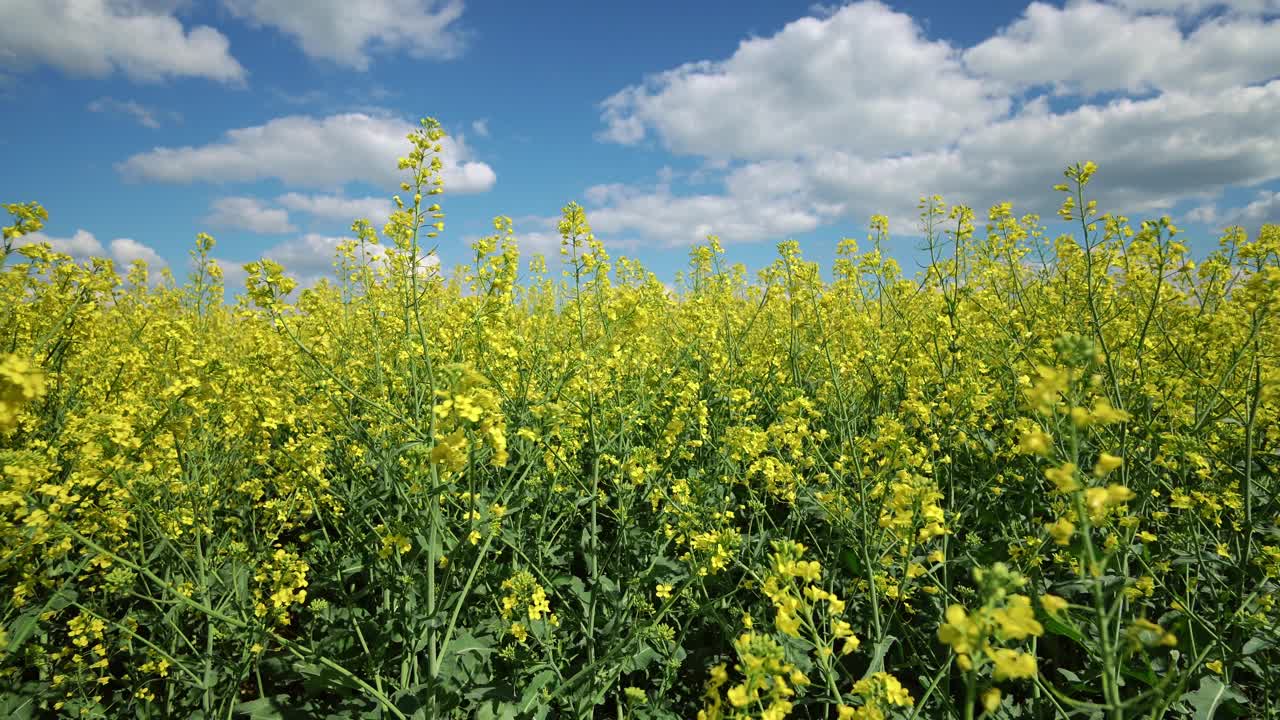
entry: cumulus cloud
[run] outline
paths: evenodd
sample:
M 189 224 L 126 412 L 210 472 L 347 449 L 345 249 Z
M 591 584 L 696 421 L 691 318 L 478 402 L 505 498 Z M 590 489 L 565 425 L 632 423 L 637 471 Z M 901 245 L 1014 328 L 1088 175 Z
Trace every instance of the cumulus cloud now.
M 349 197 L 342 195 L 306 195 L 300 192 L 286 192 L 271 202 L 251 197 L 223 197 L 211 203 L 214 210 L 205 218 L 205 222 L 223 227 L 246 229 L 251 232 L 270 234 L 296 232 L 298 228 L 288 220 L 290 211 L 323 220 L 333 220 L 347 227 L 358 218 L 365 218 L 376 228 L 384 227 L 392 212 L 392 202 L 384 197 Z
M 353 198 L 340 194 L 308 194 L 290 192 L 280 195 L 270 202 L 254 197 L 238 196 L 222 197 L 212 203 L 213 210 L 203 221 L 217 226 L 243 229 L 262 234 L 279 234 L 296 232 L 298 228 L 290 221 L 290 211 L 320 219 L 337 222 L 348 228 L 356 218 L 366 218 L 379 230 L 388 221 L 393 205 L 389 199 L 370 196 Z
M 294 232 L 297 228 L 289 222 L 288 212 L 282 209 L 268 207 L 256 198 L 246 197 L 223 197 L 212 202 L 213 212 L 205 218 L 205 222 L 222 227 L 242 229 L 257 233 L 274 234 Z
M 93 234 L 80 228 L 71 237 L 65 238 L 50 236 L 42 232 L 33 232 L 25 236 L 28 244 L 48 243 L 54 251 L 66 254 L 79 259 L 87 259 L 94 256 L 101 257 L 106 256 L 103 246 Z
M 350 238 L 339 236 L 330 236 L 313 233 L 308 233 L 300 237 L 289 240 L 266 249 L 261 256 L 279 262 L 288 272 L 296 277 L 305 278 L 317 277 L 331 271 L 336 246 Z
M 872 213 L 888 214 L 897 233 L 916 231 L 919 196 L 934 193 L 981 210 L 1010 199 L 1019 213 L 1034 212 L 1051 218 L 1059 199 L 1050 189 L 1068 164 L 1094 159 L 1102 168 L 1090 190 L 1104 209 L 1131 215 L 1166 211 L 1179 201 L 1215 197 L 1228 186 L 1259 184 L 1280 178 L 1280 141 L 1272 128 L 1280 110 L 1280 35 L 1261 2 L 1224 9 L 1209 2 L 1140 2 L 1104 4 L 1072 1 L 1061 9 L 1035 2 L 1013 23 L 968 49 L 928 38 L 914 18 L 874 1 L 821 9 L 817 16 L 794 21 L 772 36 L 749 39 L 728 58 L 688 63 L 617 92 L 601 103 L 602 140 L 633 145 L 651 137 L 672 152 L 693 156 L 704 164 L 695 174 L 717 176 L 718 182 L 695 193 L 675 193 L 669 169 L 652 185 L 612 184 L 586 190 L 590 222 L 601 231 L 638 233 L 653 244 L 688 244 L 714 232 L 727 241 L 773 240 L 832 224 L 864 228 Z M 1077 103 L 1049 105 L 1054 94 L 1076 94 Z M 1198 24 L 1187 18 L 1201 10 Z
M 146 127 L 154 129 L 161 127 L 161 122 L 159 118 L 162 114 L 173 120 L 181 119 L 181 115 L 177 113 L 163 113 L 131 100 L 120 100 L 110 97 L 101 97 L 90 102 L 86 108 L 91 112 L 100 113 L 112 112 L 130 115 L 140 124 Z
M 282 265 L 287 275 L 296 279 L 301 288 L 313 286 L 321 279 L 327 277 L 332 278 L 334 258 L 337 245 L 354 239 L 350 236 L 334 236 L 315 233 L 307 233 L 269 247 L 261 252 L 260 257 L 272 260 Z M 420 269 L 425 272 L 438 266 L 439 260 L 437 256 L 431 255 L 420 259 Z M 367 248 L 372 262 L 379 262 L 386 248 L 380 245 Z M 243 287 L 243 276 L 239 281 Z
M 230 299 L 245 290 L 245 282 L 248 275 L 243 267 L 244 263 L 232 261 L 222 258 L 211 258 L 222 272 L 223 276 L 222 280 L 226 299 Z M 194 270 L 194 263 L 190 269 Z
M 200 146 L 160 147 L 131 157 L 116 166 L 126 179 L 173 183 L 211 182 L 246 182 L 274 178 L 287 184 L 315 188 L 339 188 L 350 182 L 361 181 L 388 188 L 398 187 L 403 175 L 397 168 L 397 159 L 409 152 L 406 136 L 418 126 L 390 117 L 361 113 L 348 113 L 319 118 L 298 115 L 276 118 L 263 125 L 229 130 L 221 141 Z M 460 138 L 446 137 L 440 141 L 446 191 L 459 194 L 489 191 L 497 179 L 490 165 L 469 159 L 470 151 Z
M 522 254 L 529 256 L 539 254 L 550 260 L 559 256 L 562 239 L 558 233 L 546 231 L 530 231 L 517 234 L 517 243 Z
M 369 50 L 403 50 L 415 59 L 456 57 L 463 49 L 465 36 L 455 27 L 465 7 L 461 0 L 360 0 L 310 0 L 304 3 L 293 0 L 223 0 L 223 4 L 234 15 L 255 27 L 271 27 L 293 37 L 307 56 L 327 60 L 362 71 L 367 70 L 371 63 Z
M 1196 17 L 1211 11 L 1222 11 L 1228 14 L 1241 15 L 1259 15 L 1280 13 L 1280 0 L 1184 0 L 1116 0 L 1116 4 L 1133 12 L 1150 12 L 1172 14 L 1188 17 Z
M 79 228 L 71 237 L 54 237 L 41 232 L 30 233 L 24 237 L 24 244 L 48 243 L 54 251 L 66 254 L 81 261 L 94 257 L 108 258 L 114 261 L 117 271 L 125 272 L 134 260 L 145 260 L 151 269 L 156 270 L 167 266 L 167 262 L 152 248 L 131 238 L 118 238 L 113 240 L 105 247 L 92 233 Z
M 549 260 L 558 258 L 562 240 L 558 230 L 560 216 L 527 215 L 513 218 L 513 227 L 520 252 L 527 257 L 539 253 Z M 476 238 L 471 237 L 466 239 L 468 243 Z
M 230 54 L 228 38 L 213 28 L 204 25 L 187 28 L 172 14 L 181 4 L 135 0 L 0 0 L 0 64 L 25 69 L 38 64 L 52 65 L 66 73 L 101 78 L 119 70 L 134 81 L 153 82 L 169 78 L 198 77 L 230 84 L 243 84 L 247 74 L 245 68 Z
M 1256 233 L 1263 224 L 1280 224 L 1280 192 L 1265 190 L 1256 192 L 1254 200 L 1241 207 L 1222 207 L 1212 204 L 1198 206 L 1187 213 L 1187 218 L 1194 222 L 1200 222 L 1219 230 L 1238 225 L 1251 234 Z
M 479 119 L 473 121 L 471 124 L 472 129 L 475 134 L 481 137 L 489 137 L 488 119 Z
M 268 247 L 258 254 L 246 260 L 236 261 L 221 257 L 213 259 L 223 272 L 223 283 L 228 298 L 243 292 L 248 274 L 244 268 L 245 264 L 265 258 L 279 263 L 284 267 L 286 275 L 295 279 L 301 290 L 313 286 L 322 278 L 332 276 L 334 254 L 336 246 L 349 238 L 309 233 Z
M 1032 2 L 1019 20 L 989 39 L 964 52 L 964 63 L 969 69 L 1018 91 L 1041 84 L 1051 85 L 1056 93 L 1091 95 L 1108 91 L 1139 93 L 1170 90 L 1205 91 L 1264 82 L 1280 75 L 1280 21 L 1265 22 L 1249 17 L 1218 16 L 1184 33 L 1174 15 L 1135 15 L 1120 7 L 1093 2 L 1076 2 L 1060 8 L 1041 2 Z
M 561 239 L 557 233 L 544 231 L 529 231 L 527 232 L 517 232 L 517 240 L 520 253 L 522 268 L 534 254 L 540 254 L 552 265 L 560 259 L 559 251 Z M 460 247 L 470 247 L 476 240 L 480 239 L 480 235 L 470 234 L 462 236 L 458 242 Z
M 146 262 L 150 268 L 159 268 L 167 266 L 167 262 L 152 248 L 138 241 L 128 238 L 119 238 L 111 241 L 110 246 L 111 255 L 120 266 L 129 267 L 134 261 L 141 260 Z
M 276 201 L 288 209 L 309 214 L 322 219 L 339 221 L 349 224 L 358 218 L 368 219 L 374 227 L 380 230 L 387 222 L 394 207 L 389 199 L 370 196 L 355 198 L 350 198 L 343 195 L 305 194 L 291 192 L 280 196 Z
M 716 158 L 768 158 L 836 149 L 857 154 L 903 153 L 932 147 L 987 124 L 1007 111 L 1009 99 L 994 95 L 982 82 L 966 73 L 956 50 L 945 42 L 927 40 L 913 18 L 874 1 L 845 6 L 825 19 L 807 17 L 788 24 L 774 36 L 743 41 L 728 60 L 692 62 L 647 79 L 644 84 L 628 87 L 603 101 L 604 139 L 625 144 L 639 142 L 651 129 L 672 152 Z
M 1015 202 L 1015 210 L 1051 215 L 1059 199 L 1048 187 L 1061 180 L 1062 167 L 1087 158 L 1098 161 L 1102 169 L 1090 191 L 1104 209 L 1125 213 L 1166 211 L 1177 199 L 1215 194 L 1229 185 L 1259 183 L 1278 176 L 1280 142 L 1263 118 L 1280 113 L 1280 80 L 1261 88 L 1232 88 L 1208 96 L 1171 93 L 1147 100 L 1118 100 L 1101 107 L 1088 105 L 1056 115 L 1042 106 L 995 124 L 960 140 L 951 147 L 905 157 L 865 160 L 838 154 L 803 162 L 791 160 L 777 168 L 763 168 L 761 175 L 788 171 L 802 175 L 807 194 L 816 200 L 851 199 L 862 220 L 874 212 L 888 213 L 897 227 L 915 228 L 915 199 L 923 193 L 942 192 L 950 203 L 964 203 L 981 210 L 1006 199 Z
M 588 188 L 585 196 L 597 206 L 588 216 L 594 231 L 618 235 L 640 233 L 663 245 L 674 246 L 703 242 L 710 233 L 738 241 L 755 241 L 811 231 L 838 216 L 844 207 L 839 204 L 810 202 L 808 198 L 768 193 L 771 187 L 739 185 L 739 192 L 730 191 L 722 194 L 676 195 L 660 184 L 652 190 L 617 185 Z M 749 174 L 768 165 L 760 164 L 741 171 Z M 730 179 L 731 187 L 739 176 Z

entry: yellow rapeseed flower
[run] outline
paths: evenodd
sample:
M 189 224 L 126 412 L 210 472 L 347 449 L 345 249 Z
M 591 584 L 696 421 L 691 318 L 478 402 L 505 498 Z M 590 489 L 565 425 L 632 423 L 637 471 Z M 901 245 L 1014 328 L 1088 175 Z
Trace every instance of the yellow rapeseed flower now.
M 1076 472 L 1077 468 L 1074 463 L 1067 462 L 1060 466 L 1049 469 L 1045 471 L 1045 477 L 1053 483 L 1056 491 L 1060 493 L 1070 493 L 1080 489 L 1081 485 L 1076 478 Z
M 1065 546 L 1070 543 L 1071 539 L 1074 535 L 1076 528 L 1075 524 L 1066 518 L 1060 518 L 1045 527 L 1057 545 Z
M 994 676 L 997 680 L 1033 678 L 1037 672 L 1036 658 L 1031 654 L 1008 648 L 997 648 L 989 653 L 994 669 Z
M 1040 602 L 1043 609 L 1050 615 L 1056 616 L 1069 606 L 1069 602 L 1058 596 L 1050 594 L 1040 595 Z

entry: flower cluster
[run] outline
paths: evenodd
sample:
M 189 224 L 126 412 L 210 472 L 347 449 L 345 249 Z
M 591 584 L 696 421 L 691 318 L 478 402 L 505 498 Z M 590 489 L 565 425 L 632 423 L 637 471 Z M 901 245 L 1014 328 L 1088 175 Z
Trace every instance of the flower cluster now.
M 938 627 L 937 640 L 950 646 L 956 655 L 959 668 L 969 673 L 988 663 L 996 680 L 1033 678 L 1038 673 L 1035 654 L 1006 644 L 1044 635 L 1044 628 L 1037 619 L 1029 597 L 1013 592 L 1027 583 L 1024 577 L 1008 569 L 1002 562 L 988 568 L 974 568 L 974 580 L 979 585 L 983 604 L 973 612 L 958 603 L 947 607 L 944 623 Z

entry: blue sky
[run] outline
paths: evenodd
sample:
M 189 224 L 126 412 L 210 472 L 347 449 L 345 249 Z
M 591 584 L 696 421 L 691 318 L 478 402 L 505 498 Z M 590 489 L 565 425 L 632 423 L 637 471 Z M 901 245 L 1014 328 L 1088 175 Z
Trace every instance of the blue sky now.
M 1102 208 L 1138 219 L 1171 214 L 1200 253 L 1214 246 L 1220 227 L 1280 220 L 1280 0 L 1120 0 L 1056 3 L 862 2 L 821 6 L 803 2 L 595 3 L 474 3 L 450 0 L 0 0 L 0 157 L 0 202 L 42 202 L 52 215 L 40 238 L 67 252 L 166 263 L 182 276 L 196 232 L 210 231 L 233 284 L 243 276 L 233 268 L 261 256 L 277 258 L 307 283 L 323 273 L 355 216 L 370 216 L 380 228 L 400 182 L 394 165 L 419 117 L 435 116 L 451 135 L 445 146 L 447 227 L 438 248 L 445 267 L 466 260 L 469 240 L 490 233 L 493 215 L 510 215 L 525 250 L 555 253 L 558 209 L 576 199 L 613 254 L 637 257 L 667 281 L 686 264 L 688 246 L 716 232 L 734 259 L 757 269 L 770 261 L 778 241 L 798 238 L 807 256 L 828 263 L 840 237 L 865 238 L 871 213 L 890 215 L 893 253 L 910 269 L 918 254 L 916 202 L 925 193 L 973 206 L 981 220 L 990 204 L 1011 199 L 1017 213 L 1038 212 L 1055 235 L 1056 184 L 1066 164 L 1091 158 L 1101 165 L 1095 189 Z

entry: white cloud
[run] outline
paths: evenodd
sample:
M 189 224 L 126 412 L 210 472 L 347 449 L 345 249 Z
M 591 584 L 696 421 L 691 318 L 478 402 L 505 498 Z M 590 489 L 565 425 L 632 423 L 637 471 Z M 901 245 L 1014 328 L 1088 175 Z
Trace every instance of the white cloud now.
M 161 123 L 158 117 L 161 113 L 158 111 L 131 100 L 124 101 L 109 97 L 101 97 L 90 102 L 87 107 L 89 111 L 97 113 L 110 112 L 116 112 L 131 115 L 143 126 L 154 129 L 160 127 Z M 179 120 L 182 116 L 176 112 L 163 113 L 172 119 Z
M 48 235 L 42 232 L 36 232 L 25 235 L 28 244 L 49 243 L 54 251 L 66 254 L 78 259 L 87 259 L 91 257 L 106 257 L 105 251 L 103 246 L 93 234 L 80 228 L 70 238 L 61 238 Z
M 1033 3 L 1021 19 L 967 53 L 924 36 L 911 18 L 873 1 L 822 11 L 823 17 L 792 22 L 774 36 L 747 40 L 727 60 L 692 62 L 613 95 L 602 104 L 603 138 L 633 144 L 654 133 L 668 149 L 701 158 L 705 165 L 688 176 L 718 173 L 721 186 L 679 195 L 670 186 L 677 173 L 663 170 L 655 186 L 603 185 L 586 189 L 590 222 L 602 232 L 635 233 L 656 244 L 693 243 L 714 232 L 726 241 L 777 240 L 831 223 L 860 232 L 874 212 L 889 215 L 896 234 L 915 234 L 920 195 L 940 193 L 947 202 L 968 204 L 981 214 L 995 202 L 1014 201 L 1016 213 L 1036 212 L 1051 220 L 1060 198 L 1048 188 L 1061 180 L 1064 166 L 1091 159 L 1102 167 L 1090 191 L 1104 209 L 1132 216 L 1166 211 L 1181 199 L 1213 197 L 1228 186 L 1257 184 L 1280 178 L 1280 140 L 1273 128 L 1280 111 L 1280 80 L 1264 81 L 1280 72 L 1275 22 L 1237 12 L 1213 14 L 1184 32 L 1171 17 L 1140 17 L 1124 9 L 1072 0 L 1063 11 Z M 1083 103 L 1053 111 L 1042 89 L 1056 84 L 1087 89 L 1155 89 L 1144 96 Z M 1065 46 L 1056 35 L 1090 39 L 1072 63 L 1054 64 Z M 1012 47 L 1028 55 L 1015 61 L 1006 57 Z M 1149 65 L 1146 54 L 1173 69 Z M 1161 37 L 1174 45 L 1168 52 L 1159 48 Z M 1129 46 L 1117 40 L 1133 32 Z
M 75 260 L 83 261 L 93 257 L 109 258 L 114 261 L 117 271 L 121 273 L 127 272 L 129 265 L 135 260 L 145 260 L 153 271 L 167 266 L 167 262 L 152 248 L 131 238 L 118 238 L 111 241 L 106 248 L 92 233 L 79 228 L 71 237 L 62 238 L 48 235 L 42 232 L 30 233 L 24 237 L 24 244 L 49 243 L 54 251 L 72 256 Z
M 274 234 L 294 232 L 297 228 L 289 222 L 288 211 L 281 209 L 268 207 L 256 198 L 246 197 L 223 197 L 212 202 L 213 212 L 205 218 L 205 222 L 223 227 L 244 229 L 255 233 Z
M 357 218 L 367 218 L 374 227 L 380 230 L 387 222 L 393 207 L 389 199 L 370 196 L 357 198 L 349 198 L 342 195 L 303 194 L 291 192 L 277 197 L 276 202 L 291 210 L 306 213 L 324 219 L 341 221 L 349 225 Z
M 488 191 L 496 182 L 496 175 L 488 164 L 479 162 L 466 162 L 451 166 L 446 166 L 442 176 L 445 183 L 446 190 L 456 193 L 472 193 Z
M 362 0 L 358 3 L 347 0 L 223 0 L 223 4 L 235 15 L 255 27 L 270 26 L 296 39 L 304 53 L 313 58 L 322 58 L 363 71 L 370 67 L 369 51 L 404 50 L 415 59 L 456 57 L 463 49 L 464 38 L 454 25 L 463 13 L 462 0 Z
M 648 79 L 645 84 L 626 88 L 602 102 L 605 139 L 626 144 L 639 142 L 652 128 L 671 151 L 713 158 L 768 158 L 835 149 L 863 155 L 908 152 L 931 147 L 983 126 L 1006 111 L 1010 103 L 964 72 L 957 52 L 947 42 L 926 40 L 912 18 L 873 0 L 843 7 L 826 19 L 805 18 L 792 22 L 772 37 L 744 40 L 728 60 L 692 62 Z
M 110 242 L 111 255 L 121 267 L 128 268 L 135 260 L 144 260 L 150 268 L 156 269 L 167 266 L 167 262 L 152 248 L 135 240 L 128 238 L 118 238 Z
M 271 246 L 247 260 L 235 261 L 219 258 L 215 260 L 223 272 L 227 298 L 243 292 L 248 274 L 244 269 L 244 264 L 264 258 L 280 263 L 284 268 L 286 275 L 295 279 L 301 290 L 315 285 L 322 277 L 332 277 L 334 253 L 337 244 L 350 238 L 309 233 Z
M 329 101 L 332 94 L 325 90 L 316 89 L 298 92 L 290 92 L 277 88 L 272 88 L 272 95 L 287 104 L 294 105 L 309 105 Z
M 1280 76 L 1280 21 L 1263 22 L 1254 18 L 1224 16 L 1212 19 L 1184 34 L 1173 15 L 1134 15 L 1119 7 L 1092 2 L 1074 2 L 1062 8 L 1034 1 L 1017 21 L 997 35 L 964 52 L 964 63 L 971 70 L 1019 90 L 1049 84 L 1060 94 L 1092 94 L 1111 91 L 1142 93 L 1158 90 L 1210 90 L 1257 83 Z
M 236 196 L 219 198 L 212 203 L 213 212 L 204 218 L 204 222 L 223 227 L 239 228 L 262 234 L 279 234 L 296 232 L 298 228 L 290 220 L 290 211 L 301 213 L 325 220 L 337 221 L 347 228 L 356 218 L 367 218 L 379 231 L 388 220 L 393 207 L 390 200 L 371 196 L 352 198 L 343 195 L 307 194 L 289 192 L 275 198 L 274 204 L 254 197 Z
M 728 241 L 755 241 L 811 231 L 838 216 L 844 207 L 827 203 L 812 203 L 801 197 L 781 195 L 776 198 L 744 186 L 740 192 L 713 195 L 676 196 L 662 185 L 651 191 L 622 186 L 588 188 L 587 195 L 598 207 L 589 211 L 588 218 L 593 230 L 614 235 L 638 233 L 666 246 L 688 245 L 704 241 L 707 235 L 716 234 Z
M 512 217 L 513 227 L 520 252 L 528 259 L 534 254 L 541 254 L 549 261 L 554 261 L 558 258 L 562 239 L 558 231 L 560 216 L 533 215 Z M 481 236 L 475 235 L 467 235 L 461 240 L 468 246 Z
M 559 251 L 561 240 L 560 236 L 553 232 L 532 231 L 528 232 L 517 232 L 516 236 L 521 257 L 521 264 L 523 268 L 535 254 L 541 254 L 552 267 L 560 258 Z M 462 236 L 459 242 L 461 246 L 468 248 L 482 236 L 470 234 Z M 469 261 L 473 260 L 474 256 L 468 252 L 462 255 Z
M 512 218 L 514 233 L 521 255 L 527 260 L 535 254 L 541 254 L 553 265 L 559 261 L 562 239 L 558 229 L 562 216 L 525 215 Z M 626 247 L 629 243 L 623 242 L 609 236 L 614 228 L 604 229 L 597 221 L 596 213 L 592 213 L 587 219 L 592 227 L 594 236 L 611 252 Z M 596 186 L 587 190 L 588 195 L 599 197 L 610 188 L 616 188 L 629 192 L 635 192 L 630 186 L 620 185 Z M 481 236 L 477 235 L 465 235 L 460 242 L 467 247 Z M 620 222 L 617 227 L 626 229 Z
M 274 119 L 263 125 L 229 130 L 222 141 L 196 147 L 158 148 L 131 157 L 116 167 L 126 178 L 171 183 L 253 181 L 274 178 L 291 185 L 337 189 L 349 182 L 362 181 L 384 187 L 397 187 L 405 174 L 397 169 L 397 159 L 410 151 L 406 136 L 417 127 L 394 118 L 363 113 L 347 113 L 320 118 L 289 116 Z M 459 138 L 446 137 L 441 140 L 445 191 L 458 194 L 488 191 L 496 181 L 496 175 L 489 165 L 469 159 L 470 151 Z
M 1219 214 L 1217 206 L 1210 204 L 1197 207 L 1187 212 L 1185 217 L 1192 222 L 1211 224 L 1215 222 Z
M 331 272 L 336 245 L 351 238 L 340 236 L 329 236 L 313 233 L 308 233 L 300 237 L 289 240 L 271 247 L 263 252 L 262 256 L 273 260 L 283 265 L 287 272 L 296 277 L 305 278 L 316 277 Z
M 562 239 L 558 233 L 541 231 L 530 231 L 517 234 L 517 241 L 521 254 L 531 257 L 535 254 L 540 254 L 549 260 L 553 260 L 559 256 Z
M 235 262 L 220 258 L 212 258 L 222 272 L 223 276 L 224 298 L 228 300 L 245 290 L 245 282 L 247 278 L 247 273 L 243 268 L 244 263 Z
M 333 236 L 316 233 L 308 233 L 272 246 L 262 251 L 260 257 L 270 259 L 282 265 L 287 275 L 296 279 L 300 287 L 305 288 L 315 285 L 321 278 L 328 277 L 332 280 L 336 246 L 340 243 L 352 240 L 352 236 Z M 368 247 L 370 262 L 379 263 L 386 247 L 379 245 Z M 424 271 L 438 266 L 438 256 L 432 255 L 420 259 L 420 268 Z M 239 284 L 243 287 L 243 276 Z
M 471 124 L 472 129 L 479 137 L 489 137 L 488 119 L 476 119 Z
M 101 78 L 119 70 L 135 81 L 152 82 L 175 77 L 200 77 L 224 83 L 242 84 L 247 72 L 229 52 L 229 40 L 217 30 L 203 25 L 187 29 L 172 13 L 178 4 L 113 0 L 0 0 L 0 64 L 22 68 L 45 63 L 71 74 Z
M 1280 80 L 1261 88 L 1232 88 L 1209 96 L 1171 93 L 1147 100 L 1120 100 L 1103 107 L 1087 105 L 1063 114 L 1052 114 L 1040 106 L 967 136 L 950 147 L 908 157 L 865 160 L 837 154 L 762 170 L 763 177 L 787 171 L 802 174 L 807 196 L 819 200 L 851 199 L 861 222 L 873 212 L 889 213 L 897 226 L 915 228 L 915 200 L 922 194 L 939 192 L 951 203 L 966 203 L 980 211 L 1003 199 L 1015 202 L 1015 211 L 1051 216 L 1060 198 L 1048 188 L 1060 180 L 1063 167 L 1090 158 L 1102 167 L 1090 191 L 1104 209 L 1126 214 L 1167 210 L 1177 198 L 1211 195 L 1230 185 L 1259 183 L 1280 175 L 1280 142 L 1264 118 L 1280 116 Z
M 1196 17 L 1210 11 L 1221 10 L 1234 15 L 1256 15 L 1280 13 L 1280 0 L 1116 0 L 1116 4 L 1134 12 L 1150 12 L 1175 14 L 1185 17 Z
M 1225 208 L 1212 204 L 1199 206 L 1186 214 L 1189 220 L 1206 224 L 1217 230 L 1236 225 L 1243 227 L 1249 233 L 1255 233 L 1264 223 L 1280 224 L 1280 192 L 1275 191 L 1261 190 L 1256 193 L 1255 199 L 1243 207 Z

